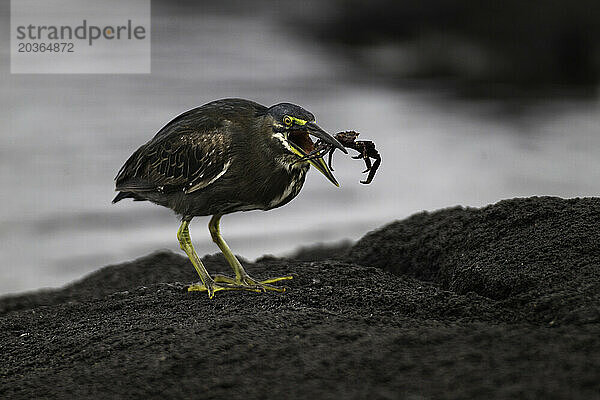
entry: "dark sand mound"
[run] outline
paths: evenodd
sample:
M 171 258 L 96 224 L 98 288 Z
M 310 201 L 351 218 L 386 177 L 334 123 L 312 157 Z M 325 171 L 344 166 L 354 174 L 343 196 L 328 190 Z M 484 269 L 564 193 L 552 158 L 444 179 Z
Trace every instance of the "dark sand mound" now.
M 584 323 L 600 321 L 600 199 L 592 198 L 566 200 L 546 197 L 508 200 L 480 209 L 453 208 L 432 213 L 417 214 L 406 220 L 395 222 L 367 235 L 352 248 L 347 259 L 359 264 L 379 267 L 394 274 L 412 276 L 458 294 L 474 293 L 495 300 L 515 313 L 515 319 L 525 318 L 532 321 L 553 323 L 563 321 Z
M 259 278 L 294 273 L 286 294 L 220 293 L 211 301 L 202 293 L 187 293 L 184 285 L 197 279 L 187 259 L 171 253 L 157 253 L 123 265 L 109 266 L 61 290 L 0 298 L 0 398 L 69 397 L 216 398 L 600 398 L 600 302 L 599 199 L 534 198 L 505 201 L 479 210 L 458 208 L 420 214 L 372 232 L 347 251 L 347 245 L 305 250 L 288 259 L 266 257 L 246 267 Z M 221 256 L 204 258 L 211 271 L 228 271 Z

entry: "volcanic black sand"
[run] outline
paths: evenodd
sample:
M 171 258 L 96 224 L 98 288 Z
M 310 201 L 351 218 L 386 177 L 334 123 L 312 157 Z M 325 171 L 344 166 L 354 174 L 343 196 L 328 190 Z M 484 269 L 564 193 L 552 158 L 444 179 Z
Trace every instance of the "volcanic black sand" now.
M 197 279 L 189 260 L 174 253 L 156 253 L 125 264 L 106 267 L 63 289 L 0 298 L 0 398 L 283 398 L 339 399 L 520 398 L 600 399 L 600 199 L 527 198 L 504 201 L 481 209 L 454 208 L 416 215 L 369 233 L 355 245 L 308 249 L 286 259 L 267 257 L 246 266 L 251 273 L 259 277 L 294 274 L 285 294 L 220 292 L 210 301 L 205 293 L 187 293 L 184 287 Z M 204 258 L 209 270 L 229 272 L 219 255 Z

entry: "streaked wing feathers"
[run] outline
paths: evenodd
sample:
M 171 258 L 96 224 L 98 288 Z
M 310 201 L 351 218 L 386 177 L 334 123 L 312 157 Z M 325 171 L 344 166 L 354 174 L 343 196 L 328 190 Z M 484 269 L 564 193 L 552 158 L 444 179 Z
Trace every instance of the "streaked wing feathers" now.
M 177 134 L 155 141 L 151 141 L 137 150 L 124 165 L 116 178 L 117 190 L 128 191 L 151 191 L 155 190 L 167 192 L 183 190 L 188 193 L 198 190 L 211 184 L 223 175 L 231 163 L 229 150 L 230 144 L 226 136 L 218 131 L 205 132 L 185 131 L 180 130 Z

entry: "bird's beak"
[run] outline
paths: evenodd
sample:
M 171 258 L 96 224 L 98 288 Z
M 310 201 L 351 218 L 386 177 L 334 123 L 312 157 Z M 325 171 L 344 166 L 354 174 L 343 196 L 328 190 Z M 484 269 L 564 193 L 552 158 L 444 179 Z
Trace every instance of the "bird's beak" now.
M 309 134 L 318 138 L 332 145 L 336 148 L 340 149 L 343 153 L 347 154 L 348 152 L 344 146 L 336 139 L 319 127 L 316 123 L 312 122 L 307 122 L 303 127 L 307 130 Z
M 333 175 L 330 169 L 325 162 L 322 157 L 318 157 L 307 161 L 313 166 L 320 172 L 331 182 L 339 188 L 339 184 Z
M 332 145 L 336 148 L 338 148 L 347 154 L 347 151 L 343 145 L 336 139 L 323 130 L 313 122 L 310 122 L 305 124 L 302 128 L 312 135 Z M 339 187 L 339 184 L 333 175 L 330 169 L 322 157 L 315 157 L 307 161 L 326 177 L 330 182 Z M 306 153 L 299 147 L 292 143 L 290 144 L 294 152 L 301 157 L 306 156 Z

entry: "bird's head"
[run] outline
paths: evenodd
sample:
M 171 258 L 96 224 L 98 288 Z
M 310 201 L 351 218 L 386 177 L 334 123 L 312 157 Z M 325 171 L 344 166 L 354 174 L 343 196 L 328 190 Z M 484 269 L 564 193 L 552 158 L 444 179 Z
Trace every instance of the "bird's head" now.
M 272 122 L 272 135 L 274 140 L 287 152 L 299 159 L 304 157 L 315 149 L 314 143 L 309 136 L 313 136 L 341 150 L 342 152 L 347 153 L 347 151 L 341 143 L 318 126 L 315 122 L 315 118 L 313 114 L 299 106 L 289 103 L 281 103 L 273 106 L 268 109 L 268 114 L 271 118 Z M 329 168 L 321 156 L 311 158 L 307 161 L 323 174 L 330 181 L 337 186 L 339 185 Z

